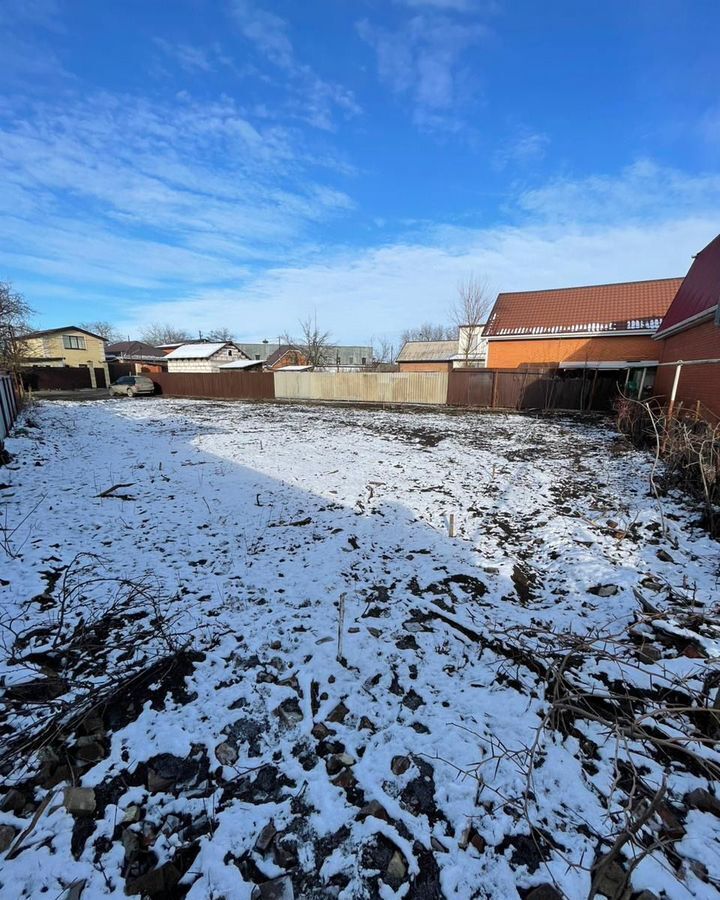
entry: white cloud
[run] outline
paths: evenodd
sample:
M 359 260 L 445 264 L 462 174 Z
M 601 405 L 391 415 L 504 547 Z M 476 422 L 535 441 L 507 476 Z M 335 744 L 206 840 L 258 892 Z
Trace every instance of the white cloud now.
M 233 289 L 191 291 L 181 302 L 153 304 L 137 310 L 136 317 L 123 323 L 123 329 L 134 333 L 142 323 L 160 319 L 181 322 L 196 330 L 227 323 L 245 339 L 272 339 L 314 309 L 323 328 L 329 328 L 337 339 L 353 343 L 366 340 L 373 334 L 396 336 L 406 327 L 422 321 L 446 321 L 458 281 L 474 271 L 494 290 L 520 290 L 682 275 L 688 270 L 692 255 L 713 237 L 718 223 L 711 213 L 643 224 L 576 225 L 572 227 L 531 224 L 483 229 L 437 228 L 421 239 L 355 251 L 344 251 L 304 265 L 274 267 Z
M 308 164 L 315 169 L 323 162 L 308 155 L 296 134 L 275 126 L 256 127 L 230 98 L 203 105 L 183 95 L 171 107 L 160 107 L 129 97 L 101 95 L 73 103 L 61 110 L 42 105 L 27 105 L 0 130 L 0 262 L 60 276 L 74 271 L 76 280 L 96 280 L 102 271 L 114 283 L 157 285 L 157 278 L 219 284 L 242 273 L 249 263 L 284 255 L 301 256 L 309 227 L 344 213 L 353 203 L 344 191 L 309 177 Z
M 619 176 L 598 175 L 581 178 L 556 178 L 543 187 L 526 191 L 519 199 L 520 208 L 547 221 L 564 222 L 583 221 L 608 222 L 622 215 L 625 221 L 642 219 L 651 221 L 671 210 L 676 217 L 691 215 L 697 210 L 708 210 L 720 206 L 720 174 L 692 175 L 673 168 L 663 167 L 645 158 L 624 169 Z
M 356 27 L 361 38 L 371 45 L 376 52 L 379 78 L 398 96 L 410 100 L 414 122 L 421 128 L 431 129 L 458 130 L 461 126 L 461 106 L 465 113 L 472 100 L 473 91 L 468 88 L 469 76 L 462 66 L 463 54 L 489 34 L 487 26 L 475 21 L 461 20 L 445 15 L 429 13 L 413 16 L 398 29 L 392 30 L 374 25 L 367 20 L 358 22 Z
M 527 128 L 519 128 L 513 136 L 504 142 L 494 155 L 493 161 L 494 167 L 501 170 L 511 165 L 523 167 L 539 162 L 545 157 L 551 140 L 548 135 L 542 132 L 533 131 Z
M 283 72 L 286 80 L 284 86 L 293 95 L 292 102 L 296 104 L 299 97 L 301 112 L 296 111 L 296 115 L 315 127 L 327 130 L 334 128 L 333 115 L 337 109 L 347 117 L 358 115 L 362 110 L 352 91 L 338 84 L 322 78 L 308 65 L 298 60 L 289 34 L 290 26 L 287 21 L 273 12 L 268 11 L 251 0 L 232 0 L 231 7 L 232 14 L 242 35 L 253 44 L 261 56 Z

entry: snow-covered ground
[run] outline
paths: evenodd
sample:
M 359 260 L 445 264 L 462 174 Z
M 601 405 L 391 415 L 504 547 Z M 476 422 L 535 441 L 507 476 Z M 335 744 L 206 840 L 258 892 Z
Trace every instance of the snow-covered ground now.
M 627 841 L 612 861 L 633 890 L 675 898 L 715 896 L 720 879 L 720 821 L 710 802 L 686 804 L 689 791 L 715 789 L 699 765 L 641 755 L 631 740 L 621 750 L 602 722 L 580 717 L 570 728 L 539 731 L 550 703 L 542 668 L 580 633 L 621 649 L 591 665 L 569 659 L 566 671 L 600 695 L 618 674 L 648 693 L 677 677 L 699 686 L 715 665 L 719 643 L 704 618 L 696 634 L 675 612 L 686 605 L 705 613 L 720 600 L 718 545 L 692 523 L 696 515 L 675 496 L 656 502 L 649 491 L 650 457 L 629 449 L 604 425 L 500 415 L 403 412 L 156 399 L 42 403 L 30 409 L 7 444 L 15 461 L 0 473 L 0 558 L 3 808 L 0 898 L 122 896 L 126 889 L 155 896 L 205 898 L 273 897 L 589 897 L 594 864 L 622 831 L 629 799 L 668 785 L 639 838 L 669 844 L 638 857 L 641 842 Z M 638 782 L 628 788 L 620 758 L 635 759 Z M 654 622 L 676 641 L 653 645 Z M 698 756 L 714 761 L 714 742 L 699 742 Z M 640 621 L 638 594 L 657 610 Z M 653 649 L 639 656 L 629 628 Z M 532 782 L 524 771 L 534 746 Z M 72 783 L 93 792 L 62 793 Z

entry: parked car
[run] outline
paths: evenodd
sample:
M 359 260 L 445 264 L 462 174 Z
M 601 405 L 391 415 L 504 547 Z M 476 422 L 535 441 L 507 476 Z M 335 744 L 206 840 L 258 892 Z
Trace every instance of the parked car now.
M 111 395 L 124 395 L 131 397 L 141 394 L 155 394 L 155 384 L 147 375 L 127 375 L 119 378 L 110 386 L 109 390 Z

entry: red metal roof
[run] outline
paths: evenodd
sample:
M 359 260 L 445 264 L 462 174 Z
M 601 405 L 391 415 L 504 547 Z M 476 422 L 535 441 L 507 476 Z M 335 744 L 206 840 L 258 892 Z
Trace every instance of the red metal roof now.
M 695 258 L 673 301 L 664 318 L 656 336 L 661 338 L 666 332 L 680 330 L 688 324 L 693 324 L 700 319 L 704 318 L 703 314 L 713 310 L 720 301 L 720 234 L 695 256 Z
M 564 335 L 623 332 L 655 332 L 682 282 L 681 278 L 663 279 L 499 294 L 484 332 L 486 338 L 537 335 Z

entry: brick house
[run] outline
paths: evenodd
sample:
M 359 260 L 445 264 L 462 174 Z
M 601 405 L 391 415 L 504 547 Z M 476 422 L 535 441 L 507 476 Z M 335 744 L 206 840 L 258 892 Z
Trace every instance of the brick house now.
M 247 356 L 233 341 L 222 342 L 201 342 L 184 344 L 170 351 L 165 357 L 168 372 L 199 373 L 219 372 L 223 365 L 240 359 L 248 360 Z
M 680 278 L 663 279 L 499 294 L 484 332 L 488 342 L 488 367 L 512 369 L 531 366 L 617 371 L 634 369 L 651 372 L 659 361 L 659 352 L 653 336 L 682 282 Z
M 661 362 L 656 381 L 656 392 L 686 406 L 695 407 L 698 402 L 716 416 L 720 417 L 720 362 L 697 363 L 701 360 L 720 360 L 720 234 L 696 256 L 655 335 Z M 673 396 L 676 374 L 678 374 L 675 392 Z M 678 369 L 679 361 L 686 363 Z
M 449 341 L 406 341 L 396 359 L 400 372 L 449 372 L 453 367 L 453 361 L 458 353 L 458 340 Z

